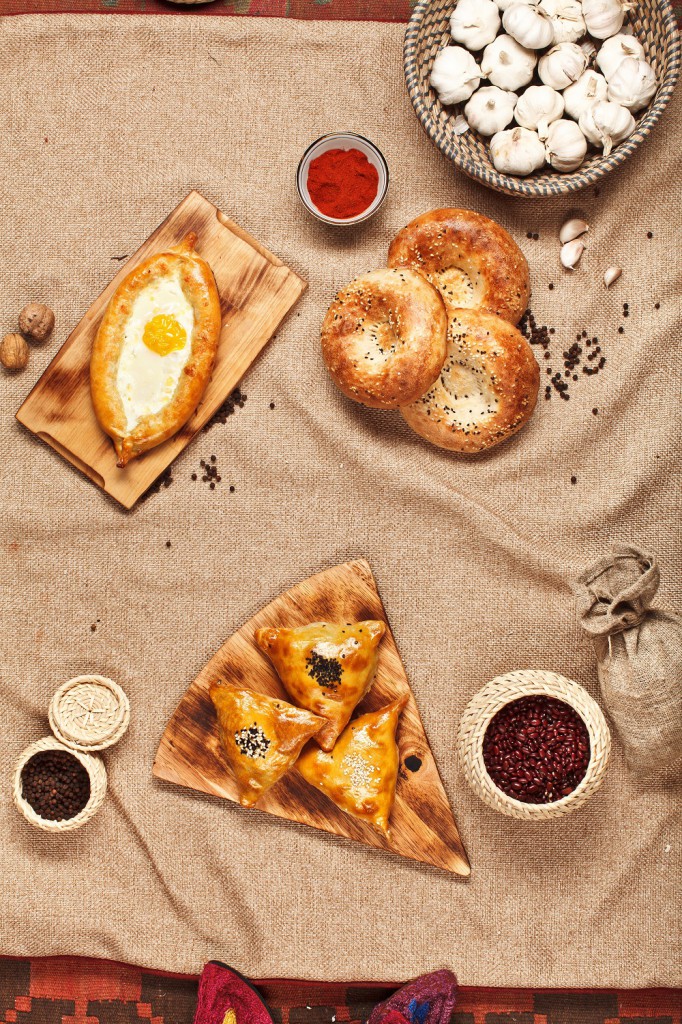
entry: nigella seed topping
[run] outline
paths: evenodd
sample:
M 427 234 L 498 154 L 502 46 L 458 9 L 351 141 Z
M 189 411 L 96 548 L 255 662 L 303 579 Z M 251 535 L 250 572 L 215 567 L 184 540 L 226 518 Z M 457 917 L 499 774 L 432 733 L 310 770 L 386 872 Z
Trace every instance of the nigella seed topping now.
M 235 743 L 243 755 L 253 758 L 265 758 L 270 745 L 270 741 L 265 735 L 264 731 L 254 722 L 253 726 L 244 728 L 235 732 Z
M 309 674 L 318 684 L 321 688 L 329 690 L 336 690 L 340 684 L 343 670 L 339 658 L 322 655 L 313 650 L 305 662 Z

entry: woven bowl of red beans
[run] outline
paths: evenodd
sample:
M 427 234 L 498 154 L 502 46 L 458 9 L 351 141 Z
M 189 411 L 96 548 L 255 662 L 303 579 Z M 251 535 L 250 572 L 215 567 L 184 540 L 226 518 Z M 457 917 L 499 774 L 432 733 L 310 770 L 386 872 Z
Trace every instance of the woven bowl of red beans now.
M 575 810 L 593 795 L 602 783 L 609 757 L 611 742 L 609 729 L 601 709 L 582 686 L 558 674 L 542 671 L 522 670 L 497 677 L 480 690 L 470 702 L 461 719 L 458 736 L 458 750 L 466 777 L 474 792 L 489 806 L 503 814 L 519 819 L 540 821 L 560 817 Z

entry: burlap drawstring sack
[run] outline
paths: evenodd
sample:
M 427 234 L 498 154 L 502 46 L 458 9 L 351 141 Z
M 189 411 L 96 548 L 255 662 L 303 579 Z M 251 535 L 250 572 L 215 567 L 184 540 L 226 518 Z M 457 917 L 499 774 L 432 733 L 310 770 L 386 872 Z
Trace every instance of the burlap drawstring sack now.
M 598 674 L 605 708 L 619 734 L 630 769 L 639 773 L 668 767 L 682 756 L 682 619 L 674 613 L 652 605 L 659 587 L 660 573 L 656 559 L 632 546 L 614 548 L 612 556 L 601 559 L 580 577 L 577 589 L 577 609 L 583 627 L 593 640 L 598 661 Z

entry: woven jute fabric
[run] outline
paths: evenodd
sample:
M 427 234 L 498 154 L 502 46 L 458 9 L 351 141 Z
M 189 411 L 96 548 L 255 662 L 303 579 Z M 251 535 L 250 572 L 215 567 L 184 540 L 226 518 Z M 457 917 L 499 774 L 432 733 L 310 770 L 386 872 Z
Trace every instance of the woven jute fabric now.
M 680 984 L 680 835 L 674 819 L 680 796 L 671 776 L 651 786 L 628 774 L 617 740 L 603 787 L 575 816 L 538 825 L 514 821 L 487 809 L 468 789 L 454 753 L 459 718 L 471 695 L 494 676 L 522 667 L 557 671 L 599 694 L 594 649 L 576 621 L 571 585 L 585 567 L 620 541 L 656 554 L 661 568 L 661 604 L 681 604 L 679 522 L 680 423 L 678 222 L 681 97 L 672 103 L 650 141 L 600 186 L 577 199 L 534 203 L 497 196 L 459 175 L 423 135 L 404 90 L 400 26 L 174 17 L 26 16 L 3 23 L 3 74 L 0 80 L 3 214 L 0 315 L 8 331 L 26 300 L 46 301 L 56 309 L 57 331 L 22 375 L 1 380 L 2 681 L 0 950 L 20 955 L 78 952 L 193 973 L 214 956 L 253 976 L 396 980 L 447 965 L 468 985 L 638 987 Z M 151 779 L 151 765 L 163 727 L 187 685 L 224 639 L 265 602 L 310 574 L 357 555 L 371 562 L 473 867 L 470 881 Z M 193 186 L 310 281 L 309 291 L 245 379 L 246 406 L 194 442 L 174 464 L 172 484 L 127 514 L 14 421 L 12 415 L 53 354 L 121 263 Z M 464 205 L 496 218 L 518 238 L 531 263 L 535 320 L 552 328 L 538 410 L 524 431 L 482 458 L 462 459 L 421 442 L 396 414 L 370 411 L 346 401 L 327 378 L 319 350 L 319 323 L 336 288 L 384 262 L 392 234 L 415 215 L 441 205 Z M 90 671 L 119 681 L 131 699 L 131 728 L 118 746 L 105 753 L 111 791 L 95 820 L 66 837 L 32 831 L 11 805 L 11 770 L 22 747 L 46 733 L 48 700 L 60 682 Z M 300 154 L 315 136 L 345 128 L 370 136 L 386 154 L 392 174 L 389 195 L 378 217 L 354 231 L 333 230 L 312 220 L 299 205 L 293 177 Z M 572 276 L 559 266 L 557 232 L 563 218 L 578 206 L 591 224 L 586 253 Z M 582 330 L 601 352 L 589 362 L 587 340 L 566 400 L 543 389 Z M 200 459 L 215 455 L 221 481 L 213 491 L 201 480 Z M 608 292 L 600 279 L 610 263 L 623 266 L 622 279 Z

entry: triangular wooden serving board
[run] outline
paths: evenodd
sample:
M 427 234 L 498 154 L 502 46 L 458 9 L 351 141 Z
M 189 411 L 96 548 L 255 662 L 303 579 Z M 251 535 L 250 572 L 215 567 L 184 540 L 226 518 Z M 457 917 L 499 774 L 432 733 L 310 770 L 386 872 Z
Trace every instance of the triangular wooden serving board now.
M 228 639 L 189 687 L 164 732 L 152 770 L 158 778 L 234 801 L 238 800 L 234 781 L 220 750 L 215 712 L 207 691 L 211 680 L 225 679 L 271 695 L 286 697 L 272 666 L 256 646 L 253 637 L 257 627 L 282 625 L 295 626 L 317 621 L 345 622 L 371 618 L 385 621 L 388 628 L 380 646 L 377 676 L 371 691 L 359 707 L 360 712 L 381 707 L 402 693 L 410 697 L 399 723 L 400 770 L 391 825 L 392 839 L 381 838 L 371 827 L 345 814 L 293 770 L 260 799 L 257 809 L 433 865 L 462 876 L 469 876 L 470 867 L 369 564 L 362 559 L 338 565 L 310 578 L 277 597 Z
M 223 403 L 306 288 L 306 282 L 196 191 L 189 194 L 129 259 L 76 326 L 16 414 L 18 421 L 45 441 L 127 509 L 131 508 L 158 476 L 163 472 Z M 112 445 L 97 423 L 90 398 L 89 366 L 92 343 L 109 300 L 119 283 L 134 267 L 149 256 L 181 241 L 190 229 L 198 234 L 197 251 L 211 265 L 220 295 L 223 327 L 213 375 L 197 411 L 177 435 L 119 470 Z

